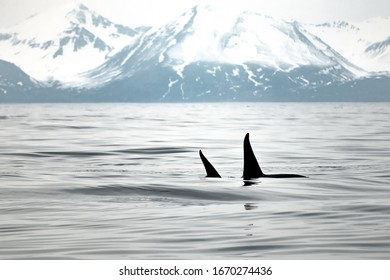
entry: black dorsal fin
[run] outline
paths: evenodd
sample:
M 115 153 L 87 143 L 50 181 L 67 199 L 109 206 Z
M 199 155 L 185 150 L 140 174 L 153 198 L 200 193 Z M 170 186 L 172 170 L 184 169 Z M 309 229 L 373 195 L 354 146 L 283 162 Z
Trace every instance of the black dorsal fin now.
M 201 150 L 200 149 L 199 154 L 206 171 L 207 175 L 206 177 L 212 177 L 221 178 L 221 177 L 214 167 L 212 165 L 203 154 Z
M 243 147 L 244 149 L 244 165 L 243 178 L 244 180 L 248 180 L 254 178 L 258 178 L 264 176 L 264 175 L 258 163 L 251 146 L 249 139 L 249 133 L 247 133 L 244 139 Z

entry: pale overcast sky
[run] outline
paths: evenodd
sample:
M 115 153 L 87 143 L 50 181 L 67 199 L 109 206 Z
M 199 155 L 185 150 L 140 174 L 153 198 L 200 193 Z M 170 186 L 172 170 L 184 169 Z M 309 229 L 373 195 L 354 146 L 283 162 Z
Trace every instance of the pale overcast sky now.
M 338 20 L 359 21 L 373 17 L 382 16 L 386 17 L 390 16 L 390 0 L 158 0 L 157 0 L 0 0 L 0 27 L 9 26 L 21 21 L 27 17 L 45 10 L 59 7 L 64 4 L 75 4 L 82 3 L 99 13 L 113 21 L 131 26 L 160 24 L 164 23 L 173 17 L 179 15 L 191 7 L 199 3 L 219 3 L 226 6 L 249 9 L 274 17 L 289 19 L 295 19 L 299 21 L 310 23 L 316 23 L 331 20 Z

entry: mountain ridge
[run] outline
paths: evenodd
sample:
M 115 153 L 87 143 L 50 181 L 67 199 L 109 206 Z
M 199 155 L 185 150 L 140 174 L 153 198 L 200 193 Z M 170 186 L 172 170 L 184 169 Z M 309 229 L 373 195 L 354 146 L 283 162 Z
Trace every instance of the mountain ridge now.
M 89 9 L 85 5 L 81 4 L 75 8 L 56 11 L 52 13 L 36 15 L 27 19 L 13 28 L 0 30 L 0 46 L 3 51 L 0 55 L 0 59 L 6 60 L 16 64 L 36 79 L 48 83 L 57 82 L 71 86 L 80 78 L 79 74 L 98 66 L 117 51 L 132 43 L 136 37 L 143 33 L 143 29 L 135 29 L 114 23 L 102 16 Z M 50 26 L 46 23 L 51 19 Z
M 285 21 L 249 11 L 228 14 L 214 25 L 208 24 L 219 15 L 219 11 L 209 5 L 197 5 L 177 18 L 160 27 L 127 27 L 116 24 L 82 5 L 66 13 L 67 24 L 56 40 L 39 40 L 35 37 L 16 41 L 17 32 L 0 33 L 0 47 L 5 44 L 12 45 L 13 52 L 23 53 L 22 46 L 28 50 L 51 50 L 41 53 L 29 65 L 20 58 L 19 62 L 10 61 L 30 74 L 30 69 L 42 62 L 53 75 L 44 79 L 32 79 L 41 81 L 38 86 L 60 94 L 66 93 L 68 97 L 77 96 L 76 100 L 93 100 L 134 101 L 171 102 L 225 101 L 320 100 L 319 91 L 331 101 L 328 91 L 338 92 L 337 88 L 346 90 L 345 84 L 352 88 L 360 85 L 386 81 L 390 71 L 368 71 L 355 62 L 364 61 L 371 56 L 373 64 L 387 58 L 389 51 L 388 36 L 376 42 L 387 33 L 372 36 L 375 40 L 358 41 L 363 54 L 348 53 L 343 36 L 357 38 L 367 33 L 367 26 L 362 27 L 344 21 L 315 25 L 302 24 L 296 21 Z M 114 43 L 111 37 L 122 39 L 122 45 Z M 376 88 L 376 91 L 384 91 L 385 95 L 378 94 L 386 99 L 386 88 Z M 333 41 L 328 39 L 333 34 L 337 35 Z

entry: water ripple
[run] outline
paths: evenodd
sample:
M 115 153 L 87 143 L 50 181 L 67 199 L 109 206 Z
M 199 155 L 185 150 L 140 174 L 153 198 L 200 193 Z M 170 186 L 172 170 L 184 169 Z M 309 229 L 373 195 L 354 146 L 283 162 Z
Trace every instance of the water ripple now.
M 389 151 L 385 149 L 390 140 L 389 125 L 390 107 L 386 104 L 236 104 L 1 104 L 0 179 L 0 259 L 13 259 L 212 259 L 261 258 L 290 259 L 390 259 L 390 222 Z M 252 146 L 262 168 L 268 173 L 296 173 L 308 176 L 302 179 L 283 179 L 261 178 L 244 183 L 241 177 L 243 164 L 242 141 L 246 132 L 251 132 Z M 205 172 L 198 155 L 198 149 L 203 149 L 223 179 L 204 178 Z

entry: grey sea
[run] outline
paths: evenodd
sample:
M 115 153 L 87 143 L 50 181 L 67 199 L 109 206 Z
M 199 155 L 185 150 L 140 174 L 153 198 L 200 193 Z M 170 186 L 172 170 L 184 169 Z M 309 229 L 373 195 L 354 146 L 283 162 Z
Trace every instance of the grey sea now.
M 390 103 L 351 103 L 218 103 L 210 104 L 0 104 L 0 259 L 390 259 Z M 247 132 L 260 165 L 265 173 L 295 173 L 309 177 L 288 179 L 262 178 L 245 185 L 241 177 L 243 170 L 243 139 Z M 200 148 L 223 178 L 207 178 L 198 154 Z

